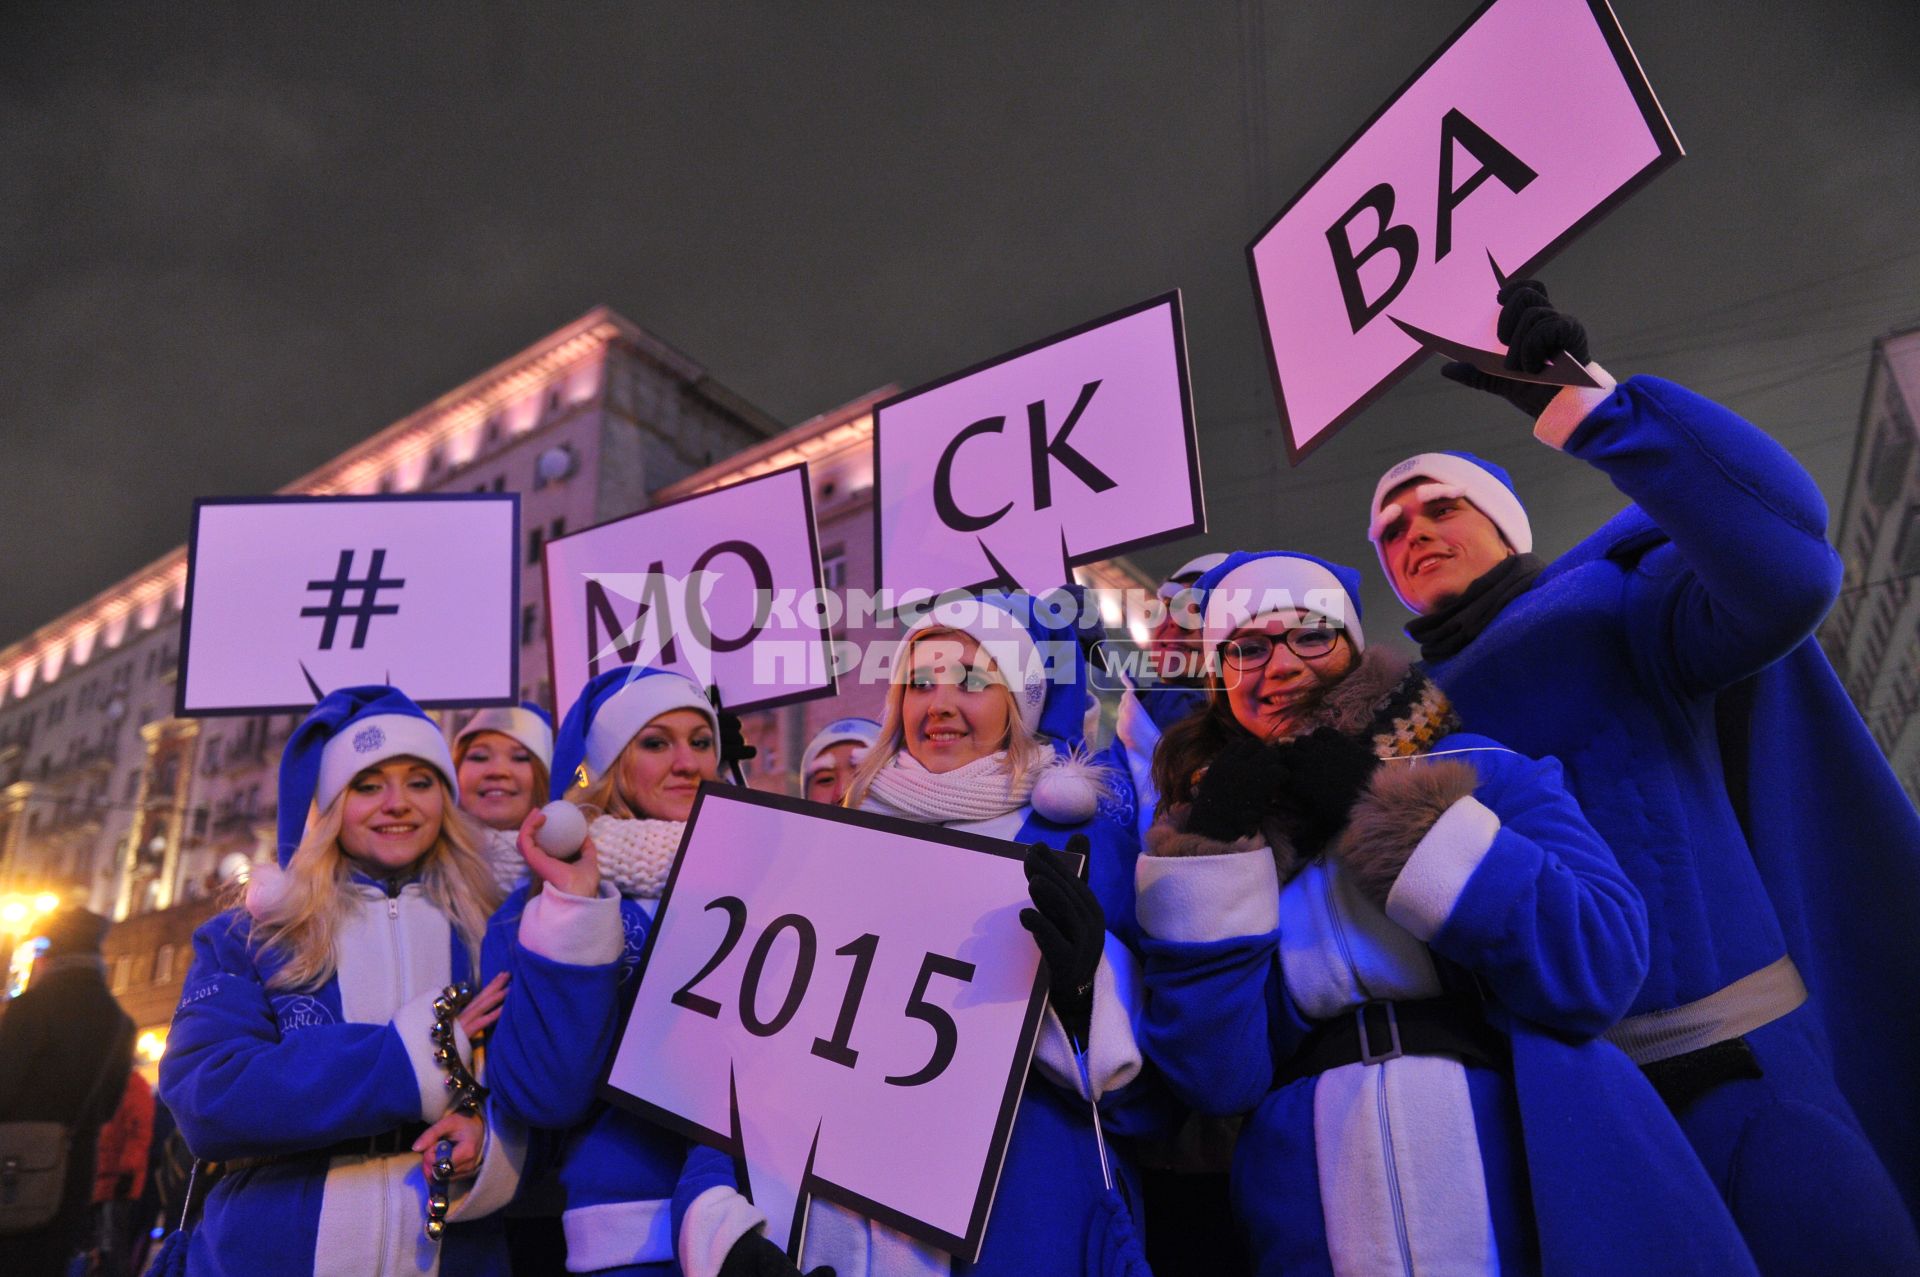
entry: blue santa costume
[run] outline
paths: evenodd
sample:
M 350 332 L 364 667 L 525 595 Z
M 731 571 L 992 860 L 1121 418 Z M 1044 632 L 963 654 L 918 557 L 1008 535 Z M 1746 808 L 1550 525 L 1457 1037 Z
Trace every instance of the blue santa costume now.
M 1138 849 L 1130 817 L 1102 795 L 1101 777 L 1074 755 L 1081 742 L 1087 694 L 1084 657 L 1068 623 L 1049 624 L 1044 608 L 1026 595 L 993 594 L 949 601 L 931 610 L 901 639 L 891 668 L 896 682 L 906 679 L 912 637 L 930 627 L 958 630 L 974 638 L 1007 683 L 1018 714 L 1013 729 L 1041 742 L 1044 764 L 1017 789 L 1009 785 L 1004 755 L 992 755 L 942 775 L 930 774 L 905 751 L 900 723 L 889 721 L 879 749 L 891 742 L 898 749 L 875 778 L 860 809 L 1013 841 L 1063 847 L 1075 833 L 1089 838 L 1088 882 L 1104 910 L 1109 935 L 1095 976 L 1086 1070 L 1108 1135 L 1159 1134 L 1167 1129 L 1170 1108 L 1156 1078 L 1144 1076 L 1133 1023 L 1139 1002 L 1131 878 Z M 817 1199 L 810 1205 L 801 1268 L 831 1264 L 839 1277 L 1077 1277 L 1109 1271 L 1138 1256 L 1104 1193 L 1089 1101 L 1068 1032 L 1049 1008 L 1016 1118 L 978 1262 L 961 1261 L 836 1204 Z M 740 1232 L 763 1225 L 764 1217 L 738 1195 L 732 1162 L 705 1148 L 695 1151 L 676 1199 L 686 1277 L 712 1277 Z M 1137 1202 L 1136 1178 L 1119 1146 L 1109 1143 L 1115 1177 Z
M 592 945 L 609 946 L 617 959 L 574 985 L 568 1001 L 541 1009 L 551 1037 L 562 1040 L 571 1072 L 565 1084 L 525 1095 L 506 1078 L 494 1084 L 543 1131 L 565 1200 L 562 1222 L 566 1238 L 568 1270 L 631 1277 L 668 1277 L 677 1271 L 670 1204 L 690 1146 L 682 1137 L 595 1098 L 595 1089 L 637 987 L 633 975 L 685 822 L 598 816 L 590 826 L 606 891 L 618 892 L 617 913 L 591 919 Z M 613 769 L 626 745 L 654 718 L 679 709 L 702 714 L 717 741 L 720 733 L 714 709 L 694 682 L 675 672 L 621 666 L 590 679 L 562 721 L 553 756 L 553 796 L 565 797 L 582 766 L 591 782 Z M 517 917 L 548 893 L 532 898 L 523 887 L 510 896 L 492 921 L 484 947 L 488 957 L 511 952 Z
M 1538 418 L 1535 436 L 1601 470 L 1634 504 L 1446 647 L 1425 649 L 1427 668 L 1469 720 L 1524 752 L 1560 758 L 1571 790 L 1648 902 L 1651 951 L 1648 979 L 1612 1038 L 1667 1089 L 1679 1122 L 1729 1204 L 1763 1272 L 1920 1271 L 1920 1249 L 1908 1210 L 1920 1197 L 1920 1028 L 1896 1013 L 1920 992 L 1920 952 L 1907 937 L 1920 897 L 1920 825 L 1811 636 L 1836 595 L 1842 566 L 1825 538 L 1826 507 L 1811 477 L 1772 439 L 1731 412 L 1672 383 L 1643 375 L 1615 385 L 1603 372 L 1601 390 L 1562 390 Z M 1429 478 L 1461 491 L 1523 555 L 1532 542 L 1525 514 L 1503 471 L 1472 456 L 1441 453 L 1409 458 L 1383 476 L 1372 503 L 1377 541 L 1386 496 L 1412 479 Z
M 1259 1274 L 1752 1272 L 1738 1235 L 1656 1095 L 1619 1050 L 1597 1038 L 1629 1004 L 1646 971 L 1643 903 L 1561 784 L 1559 767 L 1462 731 L 1439 689 L 1390 654 L 1366 652 L 1356 601 L 1358 574 L 1299 554 L 1236 554 L 1204 578 L 1210 645 L 1275 612 L 1319 614 L 1344 624 L 1357 660 L 1272 753 L 1288 766 L 1256 829 L 1232 842 L 1187 830 L 1185 808 L 1164 813 L 1137 868 L 1148 996 L 1144 1045 L 1177 1094 L 1204 1113 L 1250 1112 L 1235 1152 L 1234 1203 Z M 1330 745 L 1360 757 L 1356 794 L 1316 836 L 1286 811 L 1311 800 L 1323 774 L 1309 755 Z
M 497 1220 L 483 1219 L 514 1196 L 525 1152 L 524 1128 L 496 1095 L 485 1102 L 486 1145 L 477 1176 L 455 1183 L 443 1242 L 426 1240 L 426 1184 L 411 1140 L 448 1109 L 446 1076 L 432 1054 L 433 1001 L 448 983 L 477 980 L 476 958 L 416 878 L 379 879 L 354 871 L 346 887 L 352 898 L 334 938 L 336 973 L 315 988 L 273 989 L 268 984 L 287 956 L 250 938 L 255 916 L 273 916 L 277 875 L 262 866 L 250 888 L 247 910 L 225 912 L 201 926 L 160 1071 L 160 1092 L 196 1157 L 228 1164 L 188 1242 L 187 1269 L 195 1275 L 355 1274 L 505 1273 L 506 1259 Z M 325 812 L 362 770 L 394 758 L 418 759 L 438 770 L 456 795 L 455 771 L 441 732 L 406 696 L 391 687 L 346 688 L 326 696 L 289 739 L 279 770 L 279 844 L 283 867 L 300 845 L 310 807 Z M 495 1030 L 506 1033 L 518 1009 L 565 995 L 564 967 L 527 964 Z M 546 930 L 558 954 L 571 927 L 557 898 L 545 919 L 529 917 L 524 937 Z M 534 1092 L 561 1080 L 543 1073 L 520 1081 Z M 471 1045 L 455 1025 L 459 1055 L 470 1062 Z

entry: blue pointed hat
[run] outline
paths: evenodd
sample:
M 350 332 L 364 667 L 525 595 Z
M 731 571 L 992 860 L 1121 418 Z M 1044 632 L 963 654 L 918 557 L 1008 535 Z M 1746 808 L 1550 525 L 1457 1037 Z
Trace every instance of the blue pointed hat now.
M 382 685 L 364 685 L 336 690 L 326 695 L 292 733 L 284 749 L 279 771 L 277 833 L 279 862 L 284 868 L 305 834 L 310 809 L 326 810 L 360 771 L 397 757 L 414 757 L 438 769 L 457 800 L 456 771 L 445 739 L 439 728 L 414 701 L 394 687 Z
M 629 741 L 655 717 L 675 709 L 689 709 L 704 714 L 718 735 L 717 713 L 696 682 L 680 673 L 649 667 L 622 666 L 602 673 L 587 682 L 563 719 L 555 740 L 551 771 L 551 797 L 560 798 L 575 784 L 578 772 L 584 767 L 588 780 L 596 779 L 612 766 Z
M 1209 652 L 1237 629 L 1262 616 L 1284 608 L 1316 613 L 1342 625 L 1359 651 L 1365 647 L 1360 604 L 1361 575 L 1357 570 L 1307 554 L 1281 551 L 1237 551 L 1201 576 L 1193 588 L 1203 597 L 1203 637 Z

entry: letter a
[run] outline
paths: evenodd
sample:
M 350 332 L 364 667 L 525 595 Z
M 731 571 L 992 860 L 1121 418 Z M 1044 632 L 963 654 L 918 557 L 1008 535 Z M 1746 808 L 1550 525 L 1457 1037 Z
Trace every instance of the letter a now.
M 1410 225 L 1391 223 L 1395 197 L 1392 186 L 1382 182 L 1365 193 L 1326 233 L 1352 330 L 1356 333 L 1382 312 L 1398 295 L 1412 275 L 1418 256 L 1417 234 Z M 1373 303 L 1366 300 L 1359 277 L 1359 268 L 1383 249 L 1391 249 L 1399 259 L 1396 279 Z M 1373 209 L 1380 220 L 1376 237 L 1356 253 L 1347 229 L 1361 211 Z
M 1445 258 L 1451 247 L 1451 212 L 1490 176 L 1496 177 L 1512 192 L 1519 193 L 1537 177 L 1537 173 L 1457 109 L 1448 110 L 1441 123 L 1439 179 L 1435 241 L 1435 261 Z M 1456 140 L 1481 165 L 1457 189 L 1453 182 L 1453 153 Z

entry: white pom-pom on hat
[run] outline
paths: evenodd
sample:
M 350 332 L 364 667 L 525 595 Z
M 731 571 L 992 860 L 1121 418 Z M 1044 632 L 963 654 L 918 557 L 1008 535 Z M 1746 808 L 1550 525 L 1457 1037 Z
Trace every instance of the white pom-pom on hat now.
M 245 895 L 245 909 L 256 921 L 272 921 L 285 902 L 290 884 L 287 875 L 276 863 L 260 863 L 252 866 L 248 879 Z
M 1040 774 L 1028 799 L 1034 812 L 1046 819 L 1061 824 L 1079 824 L 1091 819 L 1098 809 L 1101 787 L 1093 766 L 1079 758 L 1060 758 Z

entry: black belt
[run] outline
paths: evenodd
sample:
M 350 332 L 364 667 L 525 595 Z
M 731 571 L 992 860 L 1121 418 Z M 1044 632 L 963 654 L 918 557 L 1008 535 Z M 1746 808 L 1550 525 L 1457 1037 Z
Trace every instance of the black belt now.
M 232 1159 L 221 1163 L 223 1174 L 287 1161 L 344 1156 L 383 1156 L 412 1151 L 412 1144 L 429 1129 L 425 1123 L 413 1123 L 370 1136 L 352 1138 L 319 1148 L 253 1157 Z
M 1763 1072 L 1751 1047 L 1744 1037 L 1735 1037 L 1680 1055 L 1642 1065 L 1642 1072 L 1672 1112 L 1678 1114 L 1696 1100 L 1725 1082 L 1762 1077 Z
M 1457 1057 L 1464 1063 L 1505 1069 L 1509 1055 L 1503 1037 L 1485 1021 L 1477 998 L 1437 997 L 1417 1000 L 1375 1000 L 1362 1004 L 1349 1014 L 1316 1027 L 1296 1052 L 1276 1068 L 1275 1087 L 1353 1063 L 1374 1064 L 1408 1055 Z

